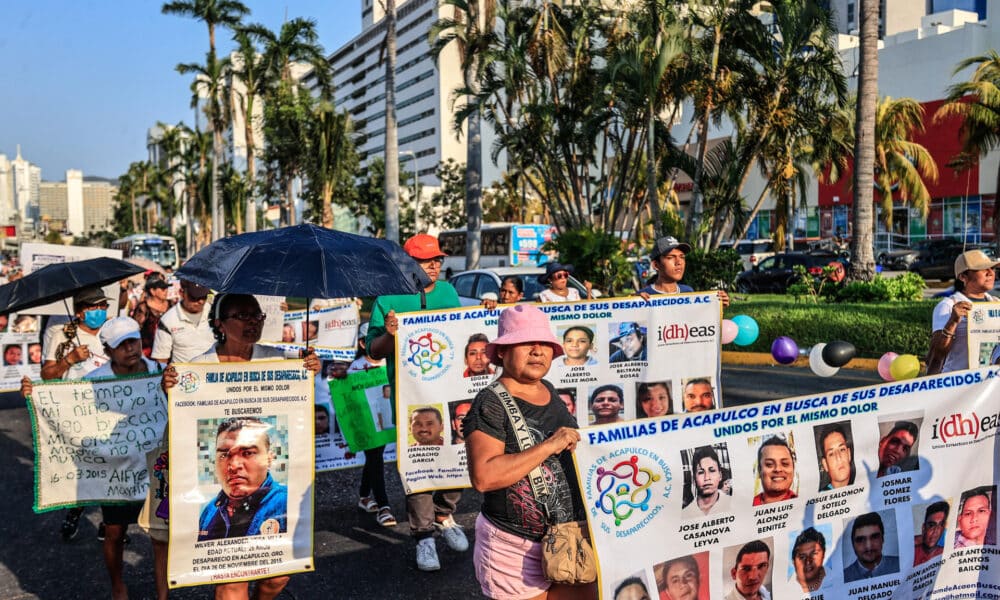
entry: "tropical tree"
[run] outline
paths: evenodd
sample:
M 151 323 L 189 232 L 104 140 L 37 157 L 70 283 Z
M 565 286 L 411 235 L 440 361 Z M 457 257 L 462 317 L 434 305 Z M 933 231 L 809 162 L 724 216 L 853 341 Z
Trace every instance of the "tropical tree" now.
M 264 105 L 264 136 L 267 143 L 264 150 L 265 180 L 263 184 L 266 190 L 274 191 L 278 197 L 284 197 L 282 223 L 294 225 L 296 221 L 294 183 L 302 173 L 307 161 L 309 142 L 309 122 L 312 108 L 310 95 L 297 89 L 294 83 L 280 82 L 277 88 L 269 92 Z
M 354 181 L 358 166 L 358 158 L 352 141 L 350 120 L 346 112 L 337 112 L 330 93 L 323 92 L 314 105 L 308 127 L 309 150 L 305 168 L 308 181 L 306 197 L 310 202 L 313 214 L 320 215 L 322 225 L 329 228 L 333 226 L 332 202 L 335 196 L 340 204 L 345 204 L 355 192 Z
M 253 31 L 260 25 L 252 28 L 240 27 L 235 30 L 233 39 L 237 44 L 236 53 L 231 65 L 231 74 L 243 83 L 243 93 L 235 93 L 238 110 L 243 121 L 247 156 L 246 175 L 245 180 L 248 184 L 245 226 L 245 231 L 252 232 L 256 230 L 257 218 L 255 191 L 257 157 L 255 135 L 259 129 L 259 125 L 255 110 L 257 101 L 266 91 L 266 87 L 269 81 L 254 39 Z M 241 233 L 244 227 L 237 222 L 237 233 Z
M 219 61 L 216 54 L 215 29 L 219 26 L 236 28 L 243 17 L 249 15 L 250 11 L 240 0 L 176 0 L 164 3 L 161 9 L 161 13 L 191 17 L 204 22 L 207 28 L 209 39 L 209 50 L 205 66 L 210 78 L 216 76 L 221 77 L 226 61 Z M 212 161 L 212 186 L 211 190 L 212 228 L 211 240 L 218 239 L 224 235 L 224 225 L 219 202 L 220 183 L 219 178 L 219 167 L 223 159 L 222 137 L 226 124 L 219 94 L 223 91 L 221 86 L 212 83 L 208 86 L 209 98 L 208 116 L 213 128 L 214 139 Z M 178 72 L 185 73 L 178 64 Z
M 856 114 L 853 188 L 854 192 L 853 211 L 853 232 L 851 244 L 852 259 L 847 276 L 847 281 L 872 281 L 875 272 L 874 249 L 873 187 L 876 155 L 875 138 L 876 118 L 878 99 L 877 81 L 878 75 L 878 38 L 879 0 L 859 0 L 860 34 L 858 97 Z
M 932 197 L 926 186 L 927 182 L 935 183 L 938 178 L 937 165 L 926 148 L 911 140 L 915 133 L 924 131 L 923 121 L 924 111 L 920 103 L 911 98 L 894 99 L 887 97 L 880 101 L 876 108 L 874 183 L 880 194 L 881 202 L 882 221 L 891 229 L 893 214 L 893 203 L 897 190 L 899 200 L 919 210 L 923 218 L 927 217 Z
M 959 116 L 958 133 L 962 143 L 962 151 L 952 159 L 950 165 L 959 169 L 967 169 L 975 164 L 990 151 L 1000 147 L 1000 54 L 994 49 L 985 54 L 964 59 L 956 67 L 953 74 L 957 75 L 971 67 L 975 67 L 968 80 L 953 85 L 949 88 L 945 103 L 934 116 L 935 121 L 941 121 Z M 1000 231 L 1000 166 L 998 166 L 996 176 L 996 190 L 993 213 L 993 232 Z M 995 236 L 995 243 L 1000 250 L 1000 236 Z

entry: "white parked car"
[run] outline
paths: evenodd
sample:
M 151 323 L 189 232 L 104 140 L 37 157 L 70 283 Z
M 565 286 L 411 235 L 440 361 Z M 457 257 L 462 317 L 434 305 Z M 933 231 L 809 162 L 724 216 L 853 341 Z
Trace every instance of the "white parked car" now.
M 545 267 L 498 267 L 494 268 L 470 270 L 455 274 L 448 280 L 456 289 L 463 306 L 470 306 L 482 304 L 483 297 L 497 299 L 501 283 L 507 276 L 514 275 L 518 276 L 523 281 L 524 295 L 523 301 L 537 301 L 538 294 L 544 290 L 545 286 L 538 282 L 538 276 L 545 272 Z M 586 291 L 583 283 L 571 276 L 569 280 L 569 286 L 577 289 L 581 298 L 586 298 Z M 600 297 L 601 293 L 595 289 L 591 291 L 595 298 Z

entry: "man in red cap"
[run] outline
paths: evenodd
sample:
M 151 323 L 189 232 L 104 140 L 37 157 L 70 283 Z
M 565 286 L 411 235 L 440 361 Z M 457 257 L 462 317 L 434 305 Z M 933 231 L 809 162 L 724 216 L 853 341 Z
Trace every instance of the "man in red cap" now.
M 385 358 L 389 381 L 392 385 L 392 406 L 396 406 L 395 373 L 396 366 L 395 335 L 398 329 L 397 312 L 409 312 L 460 307 L 459 297 L 453 286 L 445 281 L 438 281 L 445 254 L 441 251 L 437 238 L 420 233 L 406 241 L 403 248 L 420 266 L 432 282 L 418 294 L 382 296 L 377 299 L 372 309 L 366 345 L 372 358 Z M 443 538 L 451 549 L 460 552 L 468 549 L 468 541 L 462 529 L 452 516 L 461 497 L 461 490 L 440 490 L 433 493 L 427 492 L 407 495 L 407 509 L 411 533 L 417 542 L 416 557 L 418 569 L 426 572 L 441 569 L 433 535 L 435 530 L 440 530 Z

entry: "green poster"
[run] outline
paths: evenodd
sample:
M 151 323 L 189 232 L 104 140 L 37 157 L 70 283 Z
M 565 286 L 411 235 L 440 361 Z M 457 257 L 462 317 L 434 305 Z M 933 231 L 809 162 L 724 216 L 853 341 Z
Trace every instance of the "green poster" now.
M 357 452 L 386 445 L 396 441 L 396 431 L 390 397 L 386 369 L 383 367 L 349 374 L 345 379 L 329 379 L 330 393 L 336 417 L 345 441 L 353 452 Z

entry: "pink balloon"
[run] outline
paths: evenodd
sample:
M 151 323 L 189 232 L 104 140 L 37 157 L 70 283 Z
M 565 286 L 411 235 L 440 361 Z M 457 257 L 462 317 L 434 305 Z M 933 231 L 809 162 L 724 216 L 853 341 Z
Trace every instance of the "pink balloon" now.
M 727 319 L 722 319 L 721 340 L 721 344 L 727 344 L 733 342 L 739 332 L 739 328 L 737 324 L 731 320 Z
M 887 352 L 880 357 L 878 364 L 878 371 L 880 376 L 886 381 L 895 381 L 891 374 L 890 369 L 892 363 L 899 355 L 894 352 Z

